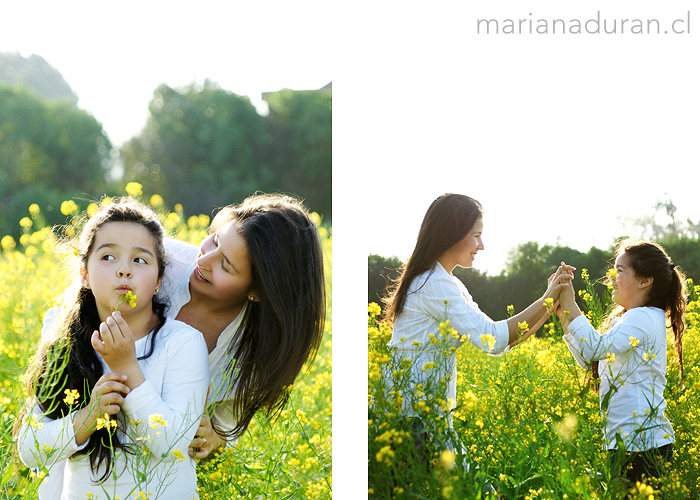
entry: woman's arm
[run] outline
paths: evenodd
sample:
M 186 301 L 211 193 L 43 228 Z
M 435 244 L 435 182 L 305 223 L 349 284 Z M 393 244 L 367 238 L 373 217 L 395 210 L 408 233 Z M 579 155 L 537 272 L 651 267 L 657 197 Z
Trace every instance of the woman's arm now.
M 571 283 L 573 276 L 569 273 L 576 268 L 562 264 L 550 279 L 547 289 L 541 298 L 532 303 L 530 306 L 518 314 L 507 319 L 509 335 L 509 345 L 516 345 L 532 335 L 537 331 L 556 308 L 556 304 L 560 294 L 567 290 L 573 290 Z M 525 333 L 520 337 L 524 329 Z

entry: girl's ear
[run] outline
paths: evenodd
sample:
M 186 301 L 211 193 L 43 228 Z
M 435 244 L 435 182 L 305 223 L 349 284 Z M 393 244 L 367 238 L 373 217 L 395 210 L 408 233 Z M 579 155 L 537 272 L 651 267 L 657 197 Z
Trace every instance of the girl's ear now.
M 256 292 L 254 290 L 250 290 L 247 295 L 248 300 L 249 300 L 253 302 L 259 302 L 259 299 Z
M 653 277 L 648 277 L 646 278 L 641 278 L 640 281 L 639 287 L 640 289 L 644 289 L 650 287 L 653 283 Z
M 157 283 L 156 287 L 154 291 L 154 295 L 157 295 L 159 292 L 161 284 L 161 279 L 159 279 Z

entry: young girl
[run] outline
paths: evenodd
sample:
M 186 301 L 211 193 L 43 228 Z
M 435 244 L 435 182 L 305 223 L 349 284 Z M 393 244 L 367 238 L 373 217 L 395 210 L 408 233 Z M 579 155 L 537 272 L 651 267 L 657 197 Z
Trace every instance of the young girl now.
M 226 206 L 216 214 L 210 228 L 210 234 L 198 247 L 175 239 L 165 239 L 164 244 L 168 262 L 158 297 L 168 302 L 165 316 L 185 322 L 200 331 L 208 346 L 211 381 L 208 400 L 208 413 L 203 417 L 195 438 L 190 445 L 189 455 L 202 460 L 219 447 L 232 445 L 245 431 L 254 415 L 262 409 L 270 418 L 280 414 L 288 399 L 288 390 L 306 363 L 313 361 L 324 331 L 325 297 L 323 259 L 318 230 L 302 203 L 297 199 L 283 195 L 259 194 L 248 198 L 239 205 Z M 56 500 L 61 490 L 63 462 L 58 462 L 40 486 L 40 499 Z M 48 312 L 44 322 L 45 329 L 54 322 L 58 307 Z
M 499 354 L 519 341 L 519 323 L 534 325 L 527 335 L 532 334 L 547 318 L 546 298 L 555 303 L 560 291 L 570 279 L 569 271 L 574 268 L 561 267 L 550 279 L 550 285 L 544 295 L 522 312 L 506 320 L 495 322 L 481 312 L 462 282 L 451 273 L 456 266 L 471 268 L 478 252 L 484 249 L 482 238 L 483 227 L 482 208 L 477 201 L 467 196 L 456 194 L 445 194 L 436 199 L 428 209 L 420 229 L 414 251 L 406 263 L 395 289 L 386 302 L 385 319 L 394 323 L 390 346 L 405 353 L 412 361 L 413 380 L 420 381 L 426 377 L 424 369 L 427 363 L 442 367 L 440 351 L 428 348 L 432 337 L 438 337 L 439 323 L 448 319 L 456 334 L 447 338 L 451 347 L 458 348 L 468 341 L 478 348 L 491 354 Z M 454 351 L 449 356 L 446 376 L 450 377 L 444 399 L 452 410 L 456 403 L 456 355 Z M 414 415 L 411 407 L 405 409 L 409 416 Z
M 675 266 L 661 246 L 647 241 L 624 240 L 617 246 L 613 277 L 613 300 L 619 307 L 611 313 L 610 326 L 603 334 L 598 333 L 580 311 L 571 287 L 561 293 L 558 314 L 568 326 L 564 338 L 572 354 L 582 368 L 591 368 L 591 362 L 599 362 L 601 411 L 604 423 L 604 440 L 614 462 L 615 450 L 628 452 L 623 464 L 622 473 L 631 465 L 625 476 L 634 484 L 644 473 L 648 477 L 660 477 L 662 462 L 671 460 L 674 440 L 673 429 L 664 414 L 666 403 L 664 392 L 666 385 L 666 329 L 667 315 L 673 330 L 682 373 L 682 340 L 686 299 L 685 277 Z M 624 445 L 624 451 L 619 448 L 620 443 Z
M 182 322 L 164 318 L 164 306 L 155 298 L 165 269 L 163 229 L 154 213 L 132 199 L 110 204 L 92 216 L 83 229 L 79 247 L 81 286 L 49 337 L 44 339 L 27 374 L 27 383 L 34 400 L 30 418 L 24 418 L 18 440 L 20 458 L 29 467 L 48 466 L 68 458 L 63 475 L 61 498 L 130 498 L 141 493 L 159 498 L 188 499 L 197 497 L 195 461 L 187 456 L 187 447 L 194 436 L 203 412 L 209 380 L 206 343 L 199 332 Z

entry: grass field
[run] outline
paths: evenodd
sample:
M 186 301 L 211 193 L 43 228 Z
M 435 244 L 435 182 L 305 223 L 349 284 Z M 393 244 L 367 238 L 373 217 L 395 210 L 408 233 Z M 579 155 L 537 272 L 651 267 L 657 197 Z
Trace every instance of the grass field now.
M 490 357 L 468 343 L 458 350 L 457 408 L 454 413 L 454 439 L 445 423 L 445 404 L 440 398 L 440 379 L 433 382 L 434 393 L 427 383 L 417 391 L 413 382 L 405 378 L 408 365 L 405 358 L 386 348 L 392 332 L 388 326 L 378 321 L 379 306 L 370 303 L 368 319 L 369 343 L 369 418 L 368 441 L 369 498 L 461 499 L 466 498 L 547 499 L 615 498 L 614 492 L 621 494 L 620 498 L 659 499 L 661 487 L 666 499 L 700 498 L 698 454 L 700 439 L 697 422 L 700 417 L 700 318 L 699 287 L 689 284 L 692 290 L 684 339 L 685 385 L 681 384 L 678 359 L 673 348 L 673 334 L 669 333 L 667 385 L 665 396 L 668 402 L 666 414 L 675 431 L 674 458 L 660 484 L 651 481 L 627 486 L 613 476 L 608 455 L 603 450 L 598 394 L 591 389 L 589 372 L 578 368 L 553 322 L 545 325 L 543 336 L 529 340 L 504 356 Z M 401 417 L 400 407 L 407 404 L 423 412 L 422 421 L 431 433 L 425 454 L 419 455 L 415 441 L 416 430 Z M 580 302 L 590 306 L 591 314 L 600 315 L 605 306 L 589 290 L 580 293 Z M 464 454 L 454 453 L 458 448 L 454 442 L 464 446 Z
M 326 267 L 327 305 L 326 331 L 316 360 L 294 385 L 291 401 L 278 421 L 272 423 L 259 415 L 235 446 L 197 465 L 199 493 L 201 499 L 224 500 L 235 498 L 295 499 L 328 499 L 332 497 L 331 443 L 331 308 L 331 227 L 320 225 Z M 24 400 L 20 380 L 39 339 L 43 315 L 69 279 L 59 257 L 51 252 L 51 230 L 43 226 L 41 211 L 33 205 L 21 223 L 24 233 L 18 242 L 9 236 L 1 239 L 0 261 L 0 499 L 34 499 L 40 479 L 16 458 L 12 441 L 12 429 L 18 410 Z M 174 210 L 161 216 L 170 235 L 197 244 L 205 234 L 210 219 L 205 216 L 182 218 L 182 207 L 176 206 Z M 82 208 L 68 201 L 62 208 L 67 215 L 77 214 Z M 162 199 L 151 198 L 153 204 L 162 206 Z

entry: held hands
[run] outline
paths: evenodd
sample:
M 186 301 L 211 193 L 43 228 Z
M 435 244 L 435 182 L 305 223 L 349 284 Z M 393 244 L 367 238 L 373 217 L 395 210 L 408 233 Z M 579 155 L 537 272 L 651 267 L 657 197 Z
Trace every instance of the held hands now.
M 205 414 L 202 418 L 194 439 L 189 446 L 189 456 L 200 460 L 205 458 L 213 451 L 225 445 L 226 441 L 222 439 L 214 429 L 209 416 Z
M 573 271 L 577 269 L 572 266 L 568 266 L 563 261 L 555 273 L 550 276 L 548 280 L 548 287 L 543 297 L 544 302 L 551 298 L 554 303 L 560 300 L 560 295 L 567 290 L 573 291 L 573 286 L 570 284 L 573 279 Z

